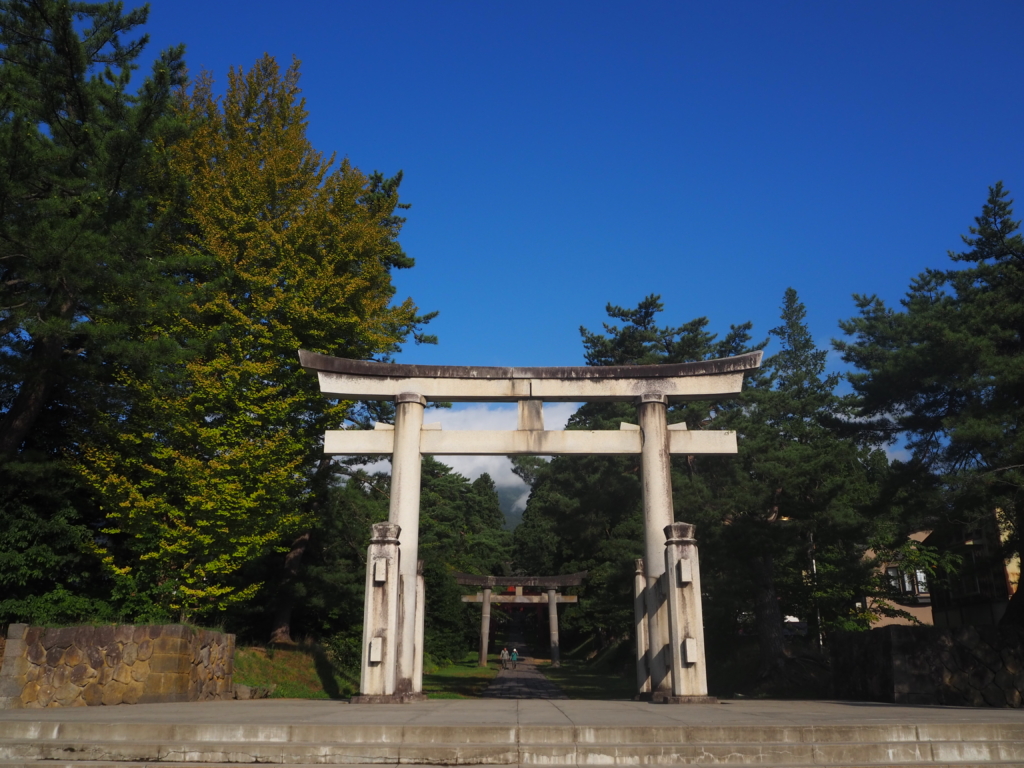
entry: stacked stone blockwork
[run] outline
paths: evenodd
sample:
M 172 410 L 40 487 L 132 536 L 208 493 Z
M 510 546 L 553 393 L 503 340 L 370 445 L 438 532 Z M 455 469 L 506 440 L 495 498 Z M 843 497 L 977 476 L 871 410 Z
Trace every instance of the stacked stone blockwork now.
M 58 628 L 29 627 L 23 624 L 14 624 L 9 628 L 0 676 L 0 708 L 30 708 L 221 700 L 233 698 L 234 635 L 180 625 L 114 626 L 85 626 Z
M 954 629 L 925 626 L 889 626 L 865 632 L 836 633 L 830 639 L 833 684 L 837 698 L 907 704 L 935 704 L 959 706 L 1021 707 L 1024 694 L 1024 634 L 1021 630 L 966 626 Z

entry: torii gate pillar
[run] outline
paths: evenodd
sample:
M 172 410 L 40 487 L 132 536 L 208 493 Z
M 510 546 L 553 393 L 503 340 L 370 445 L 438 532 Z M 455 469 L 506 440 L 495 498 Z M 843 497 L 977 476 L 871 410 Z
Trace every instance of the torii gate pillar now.
M 422 657 L 422 648 L 417 647 L 418 612 L 422 617 L 424 606 L 418 605 L 417 572 L 421 484 L 421 463 L 420 438 L 426 399 L 416 393 L 402 393 L 395 397 L 396 408 L 389 517 L 389 522 L 401 527 L 399 539 L 401 547 L 398 622 L 398 642 L 394 693 L 399 696 L 422 693 L 422 667 L 416 661 Z
M 670 468 L 669 437 L 667 423 L 667 396 L 654 394 L 641 396 L 638 412 L 643 442 L 641 458 L 644 523 L 644 544 L 646 571 L 646 607 L 648 627 L 648 668 L 650 676 L 651 692 L 672 695 L 668 606 L 662 577 L 665 572 L 664 545 L 664 529 L 674 522 Z
M 559 639 L 557 605 L 557 594 L 555 589 L 547 589 L 548 605 L 551 666 L 556 667 L 560 667 L 560 658 Z

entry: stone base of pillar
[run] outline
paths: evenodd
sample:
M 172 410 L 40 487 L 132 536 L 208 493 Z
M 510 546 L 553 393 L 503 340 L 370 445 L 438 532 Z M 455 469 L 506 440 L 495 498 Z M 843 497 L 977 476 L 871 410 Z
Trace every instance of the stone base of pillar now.
M 720 703 L 717 697 L 707 696 L 676 696 L 660 692 L 656 692 L 651 699 L 654 703 L 675 704 L 718 704 Z
M 349 702 L 353 704 L 378 704 L 413 703 L 427 700 L 427 696 L 422 693 L 411 693 L 384 695 L 357 695 L 350 698 Z

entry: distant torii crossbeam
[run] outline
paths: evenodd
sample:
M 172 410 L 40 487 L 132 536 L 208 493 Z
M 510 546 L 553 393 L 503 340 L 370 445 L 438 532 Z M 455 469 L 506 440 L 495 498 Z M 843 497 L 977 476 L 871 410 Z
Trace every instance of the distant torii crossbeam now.
M 299 351 L 300 364 L 317 375 L 324 395 L 349 400 L 392 400 L 396 405 L 395 425 L 378 425 L 375 430 L 338 430 L 325 433 L 326 455 L 390 454 L 392 465 L 389 523 L 376 526 L 369 557 L 360 690 L 363 701 L 406 701 L 422 697 L 423 577 L 417 575 L 421 455 L 492 455 L 637 454 L 641 455 L 644 520 L 644 653 L 637 663 L 640 691 L 660 700 L 695 701 L 707 700 L 700 590 L 677 576 L 665 577 L 669 542 L 676 558 L 697 553 L 693 537 L 674 538 L 668 527 L 674 523 L 669 465 L 671 454 L 730 454 L 738 450 L 734 431 L 686 430 L 685 424 L 667 424 L 667 406 L 674 402 L 728 398 L 740 393 L 745 375 L 760 366 L 761 352 L 705 361 L 667 365 L 521 368 L 405 365 L 352 360 Z M 453 402 L 519 402 L 518 428 L 513 431 L 442 431 L 439 425 L 423 425 L 423 409 L 429 400 Z M 542 403 L 632 401 L 638 405 L 638 424 L 623 424 L 618 431 L 544 430 Z

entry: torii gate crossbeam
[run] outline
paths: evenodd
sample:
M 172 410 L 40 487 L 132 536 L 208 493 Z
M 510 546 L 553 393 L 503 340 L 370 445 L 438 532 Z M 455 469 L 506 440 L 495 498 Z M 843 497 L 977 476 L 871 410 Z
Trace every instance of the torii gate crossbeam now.
M 726 398 L 740 393 L 744 375 L 760 366 L 761 352 L 695 363 L 641 366 L 513 368 L 404 365 L 350 360 L 299 351 L 301 365 L 317 374 L 324 395 L 355 400 L 393 400 L 396 405 L 395 425 L 378 425 L 378 430 L 330 430 L 325 437 L 325 453 L 343 455 L 392 454 L 392 485 L 388 531 L 370 551 L 386 552 L 398 526 L 398 600 L 373 602 L 391 607 L 382 627 L 365 626 L 361 690 L 367 700 L 407 699 L 421 695 L 422 596 L 417 600 L 417 570 L 421 455 L 584 454 L 641 454 L 645 539 L 646 683 L 654 698 L 699 699 L 706 694 L 700 596 L 693 583 L 666 576 L 666 534 L 674 523 L 669 464 L 671 454 L 736 453 L 736 436 L 733 432 L 685 431 L 685 425 L 667 425 L 667 406 L 673 402 Z M 516 431 L 441 431 L 438 425 L 423 425 L 423 411 L 428 400 L 459 402 L 519 402 L 519 423 Z M 542 402 L 553 402 L 632 401 L 638 404 L 638 425 L 623 424 L 619 431 L 544 431 Z M 669 625 L 670 582 L 687 590 L 672 613 L 687 616 L 688 629 Z M 385 568 L 367 579 L 368 588 L 389 589 Z M 674 637 L 684 637 L 686 652 L 675 646 Z M 385 674 L 375 674 L 373 664 L 386 670 Z M 671 674 L 685 666 L 687 675 Z M 367 594 L 367 617 L 372 598 Z

